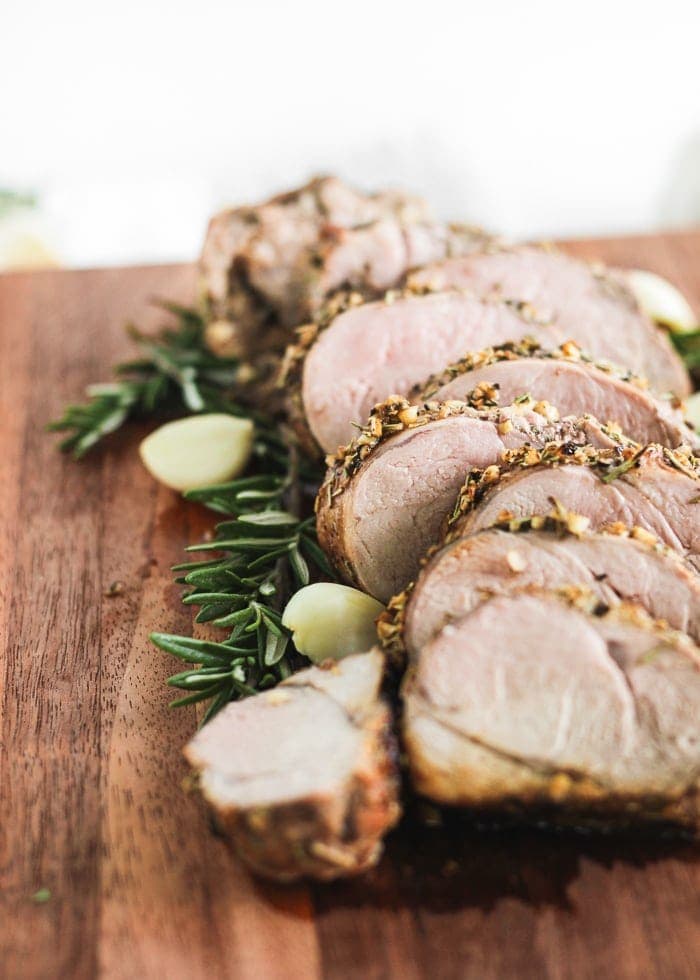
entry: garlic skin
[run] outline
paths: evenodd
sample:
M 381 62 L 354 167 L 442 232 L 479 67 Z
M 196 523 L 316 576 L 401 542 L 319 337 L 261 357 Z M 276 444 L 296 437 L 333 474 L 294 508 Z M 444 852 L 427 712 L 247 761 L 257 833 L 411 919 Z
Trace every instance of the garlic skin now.
M 650 318 L 667 327 L 673 332 L 684 333 L 697 329 L 698 321 L 693 309 L 679 290 L 670 282 L 657 274 L 644 270 L 631 270 L 627 275 L 628 284 L 641 308 Z
M 230 480 L 240 474 L 245 468 L 252 452 L 254 437 L 254 427 L 252 421 L 225 414 L 213 413 L 193 416 L 168 423 L 158 428 L 141 442 L 139 450 L 143 464 L 154 478 L 172 489 L 183 492 Z
M 385 608 L 381 603 L 357 589 L 334 583 L 316 583 L 304 587 L 292 596 L 284 611 L 282 618 L 283 625 L 292 632 L 294 643 L 298 651 L 317 664 L 329 659 L 339 660 L 350 654 L 367 651 L 377 643 L 376 619 Z
M 696 392 L 685 401 L 685 417 L 692 425 L 699 434 L 700 432 L 700 392 Z

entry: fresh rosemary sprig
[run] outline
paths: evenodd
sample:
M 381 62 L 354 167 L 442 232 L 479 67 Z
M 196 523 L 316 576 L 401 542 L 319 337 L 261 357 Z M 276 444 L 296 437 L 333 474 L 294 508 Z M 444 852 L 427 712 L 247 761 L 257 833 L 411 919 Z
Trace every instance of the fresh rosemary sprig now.
M 289 634 L 281 622 L 281 611 L 290 594 L 311 581 L 312 572 L 332 578 L 331 569 L 316 539 L 314 517 L 301 518 L 279 507 L 286 496 L 296 496 L 299 476 L 291 454 L 287 474 L 265 474 L 242 478 L 225 485 L 189 492 L 186 497 L 236 517 L 218 524 L 213 540 L 191 547 L 188 551 L 217 551 L 218 557 L 175 566 L 175 571 L 183 573 L 177 581 L 189 587 L 182 601 L 200 608 L 195 621 L 229 630 L 227 638 L 219 643 L 160 633 L 152 634 L 151 639 L 161 649 L 196 666 L 170 677 L 169 684 L 189 693 L 171 703 L 176 707 L 210 699 L 203 724 L 230 700 L 272 687 L 304 663 L 291 644 Z
M 160 306 L 176 318 L 178 324 L 173 328 L 164 328 L 156 337 L 149 337 L 132 326 L 128 327 L 129 334 L 140 349 L 142 357 L 118 365 L 115 369 L 116 379 L 112 382 L 92 385 L 86 390 L 90 400 L 86 404 L 67 406 L 62 418 L 49 425 L 50 431 L 67 431 L 71 434 L 61 442 L 60 448 L 78 458 L 82 456 L 105 436 L 121 427 L 127 419 L 134 417 L 165 417 L 185 412 L 224 411 L 234 414 L 247 414 L 232 402 L 230 392 L 236 380 L 238 364 L 235 360 L 219 358 L 210 353 L 204 343 L 205 319 L 196 311 L 170 302 L 160 302 Z

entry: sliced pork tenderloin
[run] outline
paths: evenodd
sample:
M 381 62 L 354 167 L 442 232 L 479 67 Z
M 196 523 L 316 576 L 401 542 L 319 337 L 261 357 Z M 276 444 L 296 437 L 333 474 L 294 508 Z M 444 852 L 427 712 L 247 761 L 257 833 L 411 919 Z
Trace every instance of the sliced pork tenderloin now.
M 592 530 L 604 529 L 608 525 L 638 526 L 659 538 L 661 542 L 680 554 L 696 569 L 700 569 L 700 469 L 697 458 L 680 450 L 672 450 L 654 444 L 644 447 L 624 447 L 624 461 L 620 464 L 620 452 L 591 447 L 550 446 L 541 452 L 534 448 L 509 452 L 501 463 L 469 474 L 461 491 L 449 524 L 448 541 L 465 534 L 472 534 L 505 519 L 518 520 L 548 513 L 554 501 L 561 508 L 586 517 Z
M 403 736 L 413 783 L 419 793 L 439 803 L 547 816 L 551 821 L 591 820 L 613 825 L 646 821 L 671 822 L 696 832 L 700 827 L 700 649 L 686 636 L 661 628 L 638 606 L 624 604 L 609 610 L 593 602 L 542 591 L 490 598 L 454 624 L 448 625 L 423 647 L 403 682 Z
M 258 206 L 227 209 L 215 215 L 209 225 L 200 261 L 201 290 L 216 325 L 206 336 L 216 353 L 248 357 L 268 348 L 277 349 L 291 339 L 291 330 L 315 314 L 329 294 L 340 287 L 353 287 L 368 296 L 376 296 L 397 283 L 409 269 L 484 245 L 490 239 L 480 230 L 436 222 L 423 199 L 392 191 L 366 195 L 333 177 L 322 177 Z
M 410 277 L 411 286 L 444 290 L 450 288 L 469 289 L 477 294 L 531 304 L 539 316 L 570 339 L 577 341 L 593 356 L 625 367 L 648 378 L 654 390 L 660 393 L 672 392 L 681 397 L 691 392 L 688 374 L 666 335 L 641 311 L 633 293 L 626 283 L 624 273 L 577 260 L 551 247 L 524 246 L 510 247 L 494 243 L 489 247 L 470 255 L 427 266 Z
M 471 350 L 532 337 L 549 348 L 567 340 L 554 326 L 539 323 L 535 317 L 513 304 L 474 298 L 459 291 L 420 294 L 391 292 L 383 301 L 363 304 L 359 296 L 336 296 L 314 324 L 300 331 L 299 343 L 288 350 L 281 382 L 289 395 L 289 415 L 306 449 L 333 453 L 352 439 L 357 424 L 363 423 L 374 404 L 395 393 L 403 396 L 429 375 Z M 586 330 L 582 327 L 578 335 L 581 341 Z
M 417 388 L 410 397 L 414 402 L 452 400 L 480 394 L 485 402 L 506 405 L 527 394 L 535 401 L 546 400 L 557 407 L 562 416 L 589 413 L 602 421 L 617 424 L 631 438 L 641 443 L 657 442 L 670 448 L 688 444 L 697 453 L 700 449 L 700 439 L 691 424 L 685 421 L 678 401 L 657 398 L 649 392 L 646 380 L 606 363 L 594 362 L 572 341 L 548 351 L 532 340 L 517 344 L 506 344 L 467 355 Z
M 435 552 L 421 570 L 414 586 L 393 599 L 380 621 L 380 635 L 391 653 L 415 659 L 423 647 L 444 627 L 471 613 L 480 603 L 495 595 L 509 595 L 527 588 L 554 590 L 583 587 L 602 603 L 612 606 L 623 600 L 640 604 L 656 619 L 666 621 L 671 628 L 687 633 L 696 643 L 700 642 L 700 578 L 681 558 L 641 528 L 618 527 L 608 532 L 588 532 L 586 518 L 557 509 L 546 517 L 534 517 L 520 521 L 508 522 L 456 540 Z
M 329 460 L 330 468 L 316 500 L 319 541 L 344 580 L 385 602 L 414 578 L 425 551 L 439 539 L 441 526 L 453 506 L 466 472 L 500 462 L 506 452 L 517 447 L 565 443 L 573 449 L 591 440 L 613 452 L 621 453 L 621 436 L 604 428 L 591 418 L 561 420 L 545 402 L 536 411 L 517 408 L 482 409 L 460 401 L 412 407 L 405 399 L 393 398 L 375 407 L 365 428 L 351 444 Z
M 383 836 L 399 820 L 397 750 L 390 710 L 380 697 L 385 658 L 378 650 L 351 656 L 337 663 L 302 670 L 271 691 L 228 705 L 190 741 L 184 755 L 199 775 L 199 785 L 222 832 L 229 838 L 240 857 L 258 874 L 287 882 L 305 876 L 326 880 L 362 872 L 374 864 L 381 853 Z

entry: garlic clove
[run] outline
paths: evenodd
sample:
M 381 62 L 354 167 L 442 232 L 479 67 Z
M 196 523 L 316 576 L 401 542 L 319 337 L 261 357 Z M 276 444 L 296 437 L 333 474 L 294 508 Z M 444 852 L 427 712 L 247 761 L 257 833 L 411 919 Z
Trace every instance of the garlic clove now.
M 171 488 L 182 492 L 230 480 L 241 473 L 246 467 L 252 451 L 254 435 L 254 427 L 252 421 L 225 414 L 205 414 L 184 418 L 161 426 L 142 441 L 139 451 L 145 467 L 154 478 Z
M 698 433 L 700 433 L 700 392 L 696 392 L 685 401 L 685 418 L 688 420 Z
M 338 660 L 350 654 L 369 650 L 377 642 L 376 619 L 384 609 L 383 605 L 369 595 L 350 587 L 334 583 L 316 583 L 304 587 L 292 596 L 283 613 L 282 624 L 293 633 L 293 641 L 298 651 L 317 664 L 328 659 Z
M 627 275 L 627 281 L 641 308 L 650 318 L 667 327 L 673 332 L 684 333 L 697 329 L 698 321 L 692 308 L 681 292 L 670 282 L 657 274 L 644 270 L 631 270 Z

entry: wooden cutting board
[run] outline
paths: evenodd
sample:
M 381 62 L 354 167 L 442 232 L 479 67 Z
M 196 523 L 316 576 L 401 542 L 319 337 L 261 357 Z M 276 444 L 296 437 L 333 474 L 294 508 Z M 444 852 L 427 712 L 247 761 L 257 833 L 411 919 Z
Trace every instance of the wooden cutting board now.
M 121 324 L 132 317 L 147 327 L 158 320 L 146 302 L 154 295 L 188 301 L 194 291 L 192 266 L 0 275 L 0 637 L 0 753 L 0 976 L 10 978 L 94 977 L 187 980 L 202 978 L 474 978 L 687 978 L 700 976 L 700 867 L 697 848 L 684 841 L 549 835 L 535 830 L 481 831 L 461 825 L 430 829 L 411 819 L 390 839 L 385 859 L 375 873 L 360 880 L 325 886 L 278 887 L 253 881 L 211 831 L 202 803 L 180 786 L 186 771 L 179 751 L 197 723 L 192 710 L 169 711 L 165 682 L 175 664 L 148 644 L 149 630 L 189 630 L 190 615 L 181 605 L 169 569 L 212 522 L 212 516 L 153 483 L 138 462 L 134 427 L 79 465 L 59 455 L 42 426 L 91 381 L 108 378 L 110 365 L 130 352 Z M 700 233 L 569 243 L 576 255 L 653 269 L 676 280 L 700 309 Z M 38 905 L 30 896 L 49 888 L 50 900 Z M 107 594 L 115 581 L 124 589 L 111 598 Z

